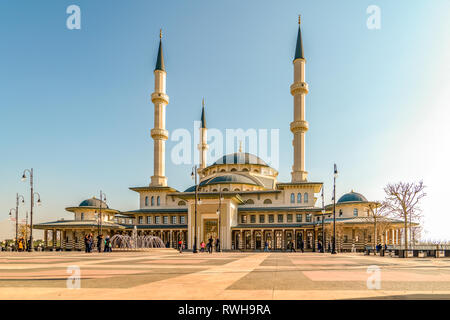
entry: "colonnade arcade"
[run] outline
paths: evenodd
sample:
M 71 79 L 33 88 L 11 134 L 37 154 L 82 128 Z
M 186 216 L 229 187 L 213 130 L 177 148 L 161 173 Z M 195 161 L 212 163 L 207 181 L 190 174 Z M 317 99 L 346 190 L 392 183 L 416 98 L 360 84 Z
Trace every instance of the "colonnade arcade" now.
M 59 229 L 53 228 L 53 229 L 44 229 L 44 250 L 84 250 L 84 236 L 92 233 L 95 247 L 97 246 L 98 229 Z M 138 235 L 149 235 L 158 236 L 167 245 L 172 248 L 178 248 L 178 240 L 182 240 L 186 247 L 187 245 L 187 229 L 172 229 L 139 230 L 137 231 Z M 115 234 L 127 234 L 131 236 L 133 231 L 131 230 L 114 230 L 102 229 L 101 233 L 104 239 L 108 234 L 111 238 Z
M 323 235 L 321 227 L 316 226 L 308 228 L 273 228 L 269 229 L 251 228 L 233 228 L 232 233 L 232 250 L 263 250 L 265 242 L 267 241 L 269 250 L 287 250 L 289 242 L 293 242 L 293 247 L 298 251 L 301 247 L 303 241 L 303 249 L 306 251 L 318 251 L 318 245 L 319 241 L 324 244 L 322 240 Z M 373 245 L 373 229 L 370 227 L 362 227 L 356 228 L 350 226 L 336 232 L 336 247 L 338 251 L 351 251 L 353 247 L 357 251 L 363 251 L 366 245 Z M 398 228 L 393 228 L 379 233 L 376 243 L 389 245 L 400 244 L 402 231 Z M 330 231 L 330 224 L 325 229 L 325 250 L 331 249 L 332 239 L 332 231 Z

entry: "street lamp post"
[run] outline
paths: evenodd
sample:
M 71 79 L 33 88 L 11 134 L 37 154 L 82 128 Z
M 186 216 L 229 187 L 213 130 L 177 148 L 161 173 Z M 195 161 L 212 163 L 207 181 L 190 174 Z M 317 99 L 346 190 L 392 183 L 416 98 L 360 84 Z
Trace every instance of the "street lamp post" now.
M 26 181 L 27 177 L 26 175 L 28 172 L 30 179 L 30 230 L 30 245 L 28 251 L 32 252 L 33 250 L 33 214 L 34 200 L 34 196 L 37 195 L 38 197 L 37 204 L 40 205 L 41 203 L 40 197 L 39 193 L 35 192 L 34 193 L 33 176 L 33 168 L 29 169 L 25 169 L 22 176 L 22 181 Z
M 22 203 L 24 203 L 24 198 L 23 196 L 16 193 L 16 205 L 15 209 L 11 209 L 9 214 L 11 217 L 11 212 L 14 211 L 15 213 L 15 217 L 16 221 L 15 226 L 15 239 L 16 250 L 18 250 L 18 215 L 19 211 L 18 206 L 19 208 L 19 203 L 20 199 L 22 199 Z
M 219 194 L 219 206 L 217 211 L 218 217 L 218 240 L 219 240 L 217 249 L 219 253 L 220 251 L 220 245 L 222 240 L 221 235 L 221 206 L 222 196 L 222 192 L 220 189 Z
M 106 194 L 103 193 L 101 189 L 100 192 L 100 197 L 99 212 L 99 216 L 98 233 L 99 237 L 102 233 L 102 205 L 103 201 L 106 201 Z
M 338 175 L 337 167 L 335 163 L 334 165 L 334 178 L 333 197 L 333 235 L 332 254 L 336 254 L 336 179 Z
M 192 178 L 194 178 L 195 184 L 195 192 L 194 211 L 194 215 L 195 225 L 194 236 L 193 253 L 198 253 L 197 246 L 197 196 L 198 192 L 197 177 L 197 166 L 196 164 L 193 168 L 191 175 Z
M 324 247 L 325 249 L 325 234 L 324 223 L 325 215 L 324 198 L 324 187 L 322 184 L 322 195 L 321 193 L 322 201 L 322 243 L 321 252 L 323 253 L 325 252 Z

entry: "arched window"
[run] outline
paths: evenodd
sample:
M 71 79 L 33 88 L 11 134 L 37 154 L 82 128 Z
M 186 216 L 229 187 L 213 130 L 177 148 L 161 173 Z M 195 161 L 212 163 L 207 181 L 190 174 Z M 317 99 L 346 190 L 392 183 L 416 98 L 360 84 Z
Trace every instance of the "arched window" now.
M 226 170 L 225 169 L 221 169 L 220 172 L 225 172 Z
M 154 196 L 152 196 L 151 199 L 151 206 L 154 206 Z
M 234 191 L 240 191 L 240 189 L 239 188 L 235 188 Z
M 258 169 L 254 169 L 254 172 L 259 173 L 259 170 Z
M 308 193 L 304 193 L 304 202 L 307 203 L 308 201 Z
M 265 199 L 263 203 L 266 204 L 272 204 L 272 201 L 269 199 Z
M 248 199 L 246 202 L 246 204 L 254 204 L 254 201 L 252 199 Z
M 242 172 L 243 171 L 248 172 L 250 170 L 247 168 L 243 168 Z
M 81 220 L 84 220 L 84 213 L 81 213 Z
M 343 215 L 343 212 L 341 208 L 339 211 L 339 217 Z
M 146 196 L 145 199 L 145 206 L 148 206 L 148 196 Z
M 298 193 L 297 196 L 297 203 L 301 203 L 302 202 L 302 198 L 301 200 L 302 197 L 302 194 L 300 193 Z
M 186 202 L 184 201 L 179 201 L 178 204 L 178 206 L 182 206 L 186 205 Z
M 353 210 L 353 216 L 357 217 L 358 215 L 358 210 L 359 209 L 355 208 Z
M 228 188 L 223 188 L 222 191 L 229 191 Z
M 234 172 L 238 170 L 235 168 L 233 168 L 229 171 Z
M 214 192 L 215 192 L 219 191 L 216 189 L 211 190 Z
M 157 206 L 161 205 L 160 204 L 160 196 L 158 196 L 157 199 Z
M 290 198 L 290 203 L 294 203 L 295 201 L 295 197 L 294 193 L 291 193 Z

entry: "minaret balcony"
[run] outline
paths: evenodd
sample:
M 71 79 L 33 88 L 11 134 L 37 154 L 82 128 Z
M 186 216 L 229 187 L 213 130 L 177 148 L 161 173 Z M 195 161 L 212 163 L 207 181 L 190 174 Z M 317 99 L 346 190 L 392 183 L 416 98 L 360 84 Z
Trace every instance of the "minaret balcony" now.
M 295 121 L 291 122 L 290 127 L 291 132 L 295 133 L 296 132 L 302 131 L 304 132 L 308 131 L 309 125 L 307 121 L 301 120 L 297 120 L 299 121 Z
M 155 128 L 151 129 L 151 136 L 153 139 L 166 140 L 168 139 L 168 130 L 158 128 Z
M 165 103 L 166 105 L 169 104 L 169 97 L 167 94 L 158 92 L 154 92 L 153 94 L 152 92 L 151 99 L 152 103 Z
M 296 82 L 291 85 L 290 90 L 292 95 L 301 94 L 307 94 L 309 90 L 308 84 L 305 82 Z

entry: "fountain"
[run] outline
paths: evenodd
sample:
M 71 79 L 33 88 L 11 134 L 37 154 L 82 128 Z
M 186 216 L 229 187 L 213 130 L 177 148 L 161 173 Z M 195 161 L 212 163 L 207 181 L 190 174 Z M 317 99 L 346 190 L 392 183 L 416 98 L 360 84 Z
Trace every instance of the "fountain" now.
M 160 248 L 166 248 L 164 243 L 158 236 L 144 235 L 138 236 L 136 228 L 135 226 L 130 237 L 130 235 L 125 235 L 117 234 L 111 237 L 111 245 L 113 249 L 128 249 L 135 250 L 139 249 Z

